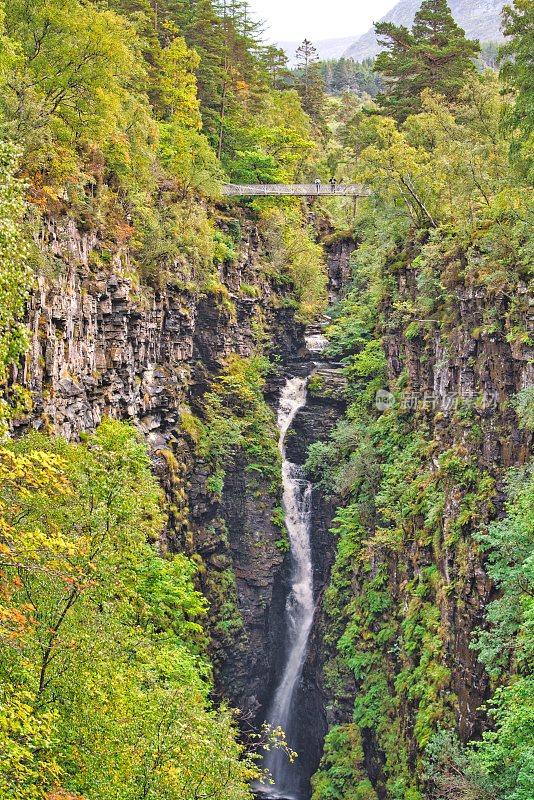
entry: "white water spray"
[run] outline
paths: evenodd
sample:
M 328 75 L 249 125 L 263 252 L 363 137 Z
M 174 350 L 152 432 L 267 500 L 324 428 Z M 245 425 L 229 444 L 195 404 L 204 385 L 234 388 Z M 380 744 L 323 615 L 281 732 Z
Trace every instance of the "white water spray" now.
M 266 720 L 274 727 L 280 727 L 285 731 L 290 730 L 294 695 L 303 670 L 309 637 L 314 617 L 313 574 L 310 540 L 312 485 L 305 480 L 302 467 L 292 463 L 286 457 L 286 435 L 297 413 L 306 403 L 306 378 L 295 377 L 288 380 L 281 394 L 278 413 L 279 447 L 282 456 L 283 500 L 286 526 L 291 547 L 292 568 L 291 577 L 291 590 L 288 597 L 285 610 L 288 652 L 287 661 Z M 266 754 L 265 765 L 272 775 L 276 784 L 267 791 L 270 797 L 290 798 L 293 788 L 294 768 L 283 751 L 275 748 Z

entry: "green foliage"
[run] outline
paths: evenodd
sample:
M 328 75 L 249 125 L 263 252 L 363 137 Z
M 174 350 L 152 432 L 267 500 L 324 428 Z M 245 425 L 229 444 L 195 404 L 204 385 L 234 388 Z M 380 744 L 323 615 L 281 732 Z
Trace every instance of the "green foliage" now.
M 510 685 L 497 690 L 490 703 L 490 713 L 495 725 L 495 730 L 486 732 L 481 742 L 474 745 L 474 762 L 489 777 L 496 796 L 505 800 L 529 800 L 534 790 L 534 680 L 532 675 L 519 678 Z
M 502 315 L 494 312 L 488 302 L 484 329 L 490 331 L 494 325 L 502 326 L 509 341 L 529 341 L 525 302 L 515 290 L 518 281 L 528 280 L 531 261 L 532 240 L 530 220 L 532 209 L 528 188 L 511 167 L 508 157 L 509 143 L 500 123 L 508 102 L 500 97 L 497 77 L 487 74 L 468 83 L 462 92 L 463 104 L 454 111 L 429 94 L 423 94 L 423 113 L 408 118 L 401 131 L 391 119 L 358 113 L 346 126 L 343 135 L 360 156 L 354 177 L 373 185 L 378 197 L 363 203 L 355 225 L 355 235 L 362 241 L 357 254 L 358 267 L 367 270 L 363 276 L 374 281 L 376 302 L 383 302 L 388 295 L 395 294 L 394 277 L 398 271 L 413 270 L 419 293 L 408 306 L 399 303 L 393 310 L 394 319 L 412 337 L 428 337 L 432 324 L 446 326 L 456 313 L 455 286 L 462 280 L 471 286 L 480 286 L 496 296 L 503 290 L 511 292 L 515 299 Z
M 56 0 L 38 0 L 30 6 L 22 0 L 14 0 L 6 10 L 6 31 L 15 44 L 17 57 L 2 100 L 7 129 L 18 139 L 23 141 L 25 166 L 38 183 L 44 204 L 51 194 L 54 199 L 68 182 L 76 191 L 76 183 L 83 178 L 77 150 L 79 146 L 107 148 L 114 145 L 114 157 L 119 157 L 120 168 L 128 169 L 127 163 L 144 144 L 136 138 L 140 130 L 133 127 L 134 115 L 151 130 L 146 103 L 128 89 L 142 74 L 139 58 L 140 43 L 126 20 L 107 10 L 73 0 L 63 3 Z M 130 125 L 133 129 L 129 136 L 126 132 Z
M 349 392 L 359 405 L 363 404 L 367 406 L 374 401 L 377 391 L 385 385 L 387 377 L 387 366 L 382 341 L 374 339 L 366 342 L 358 353 L 348 357 L 344 360 L 346 365 L 344 372 L 349 381 L 350 388 Z
M 534 387 L 527 387 L 519 392 L 516 398 L 516 405 L 520 426 L 529 430 L 534 430 Z
M 493 788 L 485 775 L 472 760 L 468 751 L 461 744 L 456 734 L 451 731 L 440 730 L 432 739 L 426 749 L 425 760 L 425 777 L 431 788 L 435 797 L 445 800 L 451 796 L 463 800 L 497 800 Z
M 243 628 L 243 620 L 239 611 L 238 602 L 236 578 L 232 569 L 226 569 L 220 572 L 208 573 L 206 577 L 206 590 L 210 597 L 211 601 L 210 618 L 209 622 L 211 631 L 219 645 L 234 648 L 238 645 L 238 637 Z
M 159 152 L 162 164 L 168 174 L 174 178 L 185 193 L 198 192 L 210 197 L 217 196 L 220 192 L 220 186 L 223 176 L 222 170 L 206 138 L 196 129 L 182 126 L 174 120 L 160 125 L 160 145 Z
M 328 280 L 325 267 L 323 247 L 315 239 L 315 231 L 304 221 L 301 210 L 295 206 L 289 206 L 285 209 L 268 207 L 262 211 L 264 233 L 272 267 L 279 271 L 280 275 L 290 280 L 294 287 L 297 305 L 296 320 L 306 323 L 314 320 L 325 309 L 327 301 L 327 284 Z
M 534 557 L 534 465 L 530 464 L 522 470 L 509 473 L 507 515 L 502 521 L 492 523 L 486 532 L 478 534 L 477 539 L 488 554 L 488 573 L 502 593 L 502 597 L 490 603 L 486 611 L 486 619 L 490 629 L 479 631 L 477 643 L 481 659 L 491 675 L 497 677 L 504 673 L 530 671 L 534 662 L 534 642 L 533 638 L 534 612 Z
M 320 769 L 313 779 L 313 800 L 377 800 L 377 795 L 366 775 L 364 767 L 364 757 L 360 731 L 356 726 L 350 725 L 332 727 L 325 740 L 324 753 Z
M 434 737 L 427 750 L 426 774 L 433 791 L 433 797 L 443 800 L 452 796 L 461 800 L 526 800 L 531 797 L 534 786 L 533 779 L 534 701 L 534 688 L 531 677 L 517 679 L 509 686 L 497 690 L 489 705 L 489 711 L 494 723 L 494 730 L 485 732 L 481 741 L 472 743 L 469 747 L 462 746 L 450 732 L 442 732 Z
M 247 471 L 268 481 L 275 492 L 278 488 L 280 476 L 280 456 L 278 451 L 276 426 L 273 413 L 267 404 L 262 393 L 266 375 L 270 368 L 268 360 L 260 356 L 248 358 L 233 355 L 228 358 L 225 369 L 204 398 L 204 418 L 198 422 L 199 437 L 198 454 L 210 464 L 212 475 L 209 482 L 209 489 L 217 496 L 222 495 L 225 471 L 241 450 L 245 454 Z
M 294 78 L 295 86 L 301 98 L 303 108 L 313 119 L 320 120 L 324 105 L 324 81 L 316 49 L 308 39 L 304 39 L 295 54 L 296 62 L 296 68 L 294 72 Z
M 516 91 L 516 102 L 507 117 L 507 123 L 513 135 L 511 145 L 515 163 L 526 174 L 532 169 L 534 144 L 534 89 L 532 79 L 532 68 L 531 57 L 534 46 L 534 9 L 530 0 L 514 0 L 513 4 L 505 6 L 503 13 L 503 32 L 509 38 L 502 51 L 504 62 L 501 73 L 507 85 Z
M 4 642 L 0 664 L 2 683 L 0 781 L 8 796 L 24 799 L 42 798 L 58 786 L 89 799 L 185 798 L 200 787 L 211 798 L 239 800 L 249 797 L 247 782 L 257 771 L 235 740 L 233 717 L 224 709 L 213 710 L 209 701 L 209 669 L 203 654 L 204 636 L 200 622 L 206 611 L 205 601 L 194 587 L 195 567 L 183 554 L 168 558 L 158 555 L 151 544 L 162 528 L 161 492 L 151 472 L 147 451 L 132 428 L 115 422 L 107 422 L 78 446 L 34 434 L 2 451 L 1 509 L 2 631 Z
M 442 96 L 449 102 L 457 98 L 462 88 L 475 69 L 474 59 L 480 50 L 479 44 L 466 39 L 464 31 L 456 24 L 446 0 L 424 0 L 416 14 L 411 33 L 406 27 L 387 22 L 376 23 L 375 30 L 380 42 L 387 49 L 380 53 L 375 62 L 375 70 L 387 78 L 383 93 L 378 96 L 378 101 L 385 112 L 402 122 L 411 114 L 421 111 L 421 92 L 426 89 Z
M 30 265 L 30 253 L 29 240 L 24 227 L 24 216 L 26 209 L 23 184 L 15 177 L 19 154 L 13 144 L 0 140 L 0 385 L 5 384 L 10 367 L 17 362 L 25 350 L 27 343 L 26 330 L 22 322 L 25 306 L 31 288 L 32 272 Z M 2 391 L 0 391 L 0 428 L 6 416 L 10 413 Z M 16 403 L 16 396 L 12 390 L 10 398 L 11 404 Z
M 477 539 L 487 554 L 489 574 L 501 595 L 487 606 L 485 628 L 480 631 L 474 644 L 489 674 L 500 683 L 488 704 L 488 711 L 494 727 L 484 732 L 482 739 L 463 748 L 450 734 L 440 734 L 433 739 L 427 751 L 427 771 L 438 798 L 450 797 L 451 786 L 457 787 L 455 797 L 465 800 L 475 797 L 484 800 L 528 800 L 534 790 L 534 683 L 533 679 L 534 581 L 533 561 L 534 539 L 534 473 L 531 463 L 522 469 L 510 471 L 508 478 L 508 498 L 505 517 L 478 534 Z
M 324 77 L 326 90 L 329 95 L 341 96 L 347 93 L 355 94 L 360 97 L 376 97 L 381 87 L 381 81 L 378 75 L 373 70 L 373 60 L 367 59 L 360 63 L 347 58 L 336 59 L 321 61 L 321 71 Z
M 418 226 L 435 228 L 442 224 L 482 226 L 506 213 L 501 191 L 513 181 L 507 162 L 507 143 L 499 128 L 503 105 L 499 97 L 499 86 L 496 78 L 490 74 L 469 81 L 462 91 L 462 99 L 469 105 L 455 114 L 449 110 L 444 102 L 427 92 L 423 93 L 420 115 L 410 117 L 400 132 L 391 119 L 359 116 L 357 134 L 361 150 L 361 178 L 374 184 L 384 198 L 394 199 L 399 207 L 405 207 L 413 222 Z M 521 193 L 517 192 L 511 202 L 517 207 L 521 202 Z M 483 232 L 478 249 L 485 253 Z M 485 124 L 480 127 L 480 114 Z M 504 251 L 498 255 L 507 258 Z
M 325 380 L 323 375 L 317 374 L 312 374 L 309 379 L 307 387 L 309 392 L 312 396 L 322 396 L 324 392 L 325 386 Z
M 58 780 L 61 772 L 54 756 L 53 747 L 55 733 L 54 729 L 55 715 L 47 711 L 38 712 L 35 708 L 35 699 L 33 693 L 3 683 L 0 689 L 0 791 L 2 797 L 20 800 L 41 800 L 46 790 Z
M 280 505 L 274 508 L 271 520 L 274 525 L 280 530 L 280 537 L 275 543 L 280 552 L 286 553 L 290 551 L 291 546 L 285 522 L 285 512 L 282 506 Z
M 246 183 L 294 183 L 300 176 L 305 166 L 314 155 L 316 147 L 310 120 L 303 109 L 298 94 L 292 90 L 279 91 L 271 90 L 262 100 L 261 114 L 245 122 L 240 134 L 242 141 L 241 146 L 227 162 L 227 167 L 234 181 Z
M 283 536 L 277 540 L 275 544 L 278 550 L 283 553 L 287 553 L 290 552 L 291 546 L 288 536 Z
M 115 101 L 123 91 L 121 76 L 131 74 L 134 69 L 133 59 L 134 51 L 128 47 L 126 40 L 129 31 L 124 20 L 107 11 L 98 11 L 93 5 L 83 6 L 75 0 L 60 4 L 52 0 L 39 0 L 30 6 L 16 1 L 9 3 L 9 12 L 6 16 L 6 33 L 18 38 L 25 59 L 20 58 L 16 92 L 9 86 L 16 96 L 21 118 L 19 122 L 21 130 L 27 131 L 34 127 L 49 123 L 60 137 L 81 131 L 88 125 L 94 135 L 100 135 L 102 126 L 106 134 L 113 125 L 113 114 L 117 112 Z M 42 116 L 40 120 L 34 119 L 37 108 Z

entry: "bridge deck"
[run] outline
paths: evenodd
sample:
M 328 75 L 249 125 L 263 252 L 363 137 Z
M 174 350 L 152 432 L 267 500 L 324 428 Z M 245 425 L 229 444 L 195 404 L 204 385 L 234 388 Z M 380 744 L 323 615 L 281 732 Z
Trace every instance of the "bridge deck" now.
M 223 186 L 223 194 L 229 196 L 345 196 L 364 197 L 370 194 L 369 190 L 361 184 L 339 184 L 334 187 L 327 183 L 318 187 L 314 184 L 254 184 L 248 185 L 228 184 Z

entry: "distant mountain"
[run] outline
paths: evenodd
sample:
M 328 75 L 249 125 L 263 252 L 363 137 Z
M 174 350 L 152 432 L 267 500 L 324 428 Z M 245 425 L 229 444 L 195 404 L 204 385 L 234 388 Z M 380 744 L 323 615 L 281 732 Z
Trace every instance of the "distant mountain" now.
M 449 0 L 449 5 L 456 20 L 466 32 L 469 38 L 478 39 L 482 42 L 502 40 L 500 13 L 507 0 Z M 398 25 L 411 26 L 417 11 L 421 5 L 421 0 L 401 0 L 380 21 L 392 22 Z M 376 56 L 380 49 L 377 42 L 373 28 L 351 45 L 343 54 L 358 61 Z
M 336 38 L 317 41 L 313 42 L 321 60 L 340 58 L 348 47 L 353 44 L 356 38 L 354 35 L 350 37 Z M 290 67 L 295 65 L 295 53 L 302 41 L 285 41 L 283 42 L 277 42 L 277 46 L 283 50 L 287 55 Z

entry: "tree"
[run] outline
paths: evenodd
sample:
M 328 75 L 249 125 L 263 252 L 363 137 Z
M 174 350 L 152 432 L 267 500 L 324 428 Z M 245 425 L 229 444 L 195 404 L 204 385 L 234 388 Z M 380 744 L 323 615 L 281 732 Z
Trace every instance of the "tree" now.
M 227 155 L 244 148 L 241 139 L 244 118 L 258 110 L 257 104 L 266 87 L 267 75 L 261 60 L 258 56 L 261 46 L 259 42 L 260 25 L 252 19 L 246 0 L 199 0 L 194 3 L 182 4 L 174 18 L 189 46 L 196 50 L 200 57 L 200 62 L 197 72 L 199 95 L 205 132 L 219 157 L 225 164 Z
M 367 95 L 375 97 L 381 87 L 380 77 L 373 71 L 374 60 L 367 60 L 361 63 L 345 58 L 321 61 L 321 70 L 325 79 L 327 92 L 332 95 L 341 96 L 346 93 L 353 93 L 361 97 Z
M 17 136 L 22 137 L 27 147 L 42 147 L 43 129 L 52 126 L 54 138 L 62 140 L 62 145 L 82 134 L 100 141 L 116 131 L 123 110 L 122 105 L 125 98 L 125 85 L 133 82 L 138 74 L 138 42 L 132 28 L 125 19 L 112 12 L 75 0 L 38 0 L 30 4 L 21 0 L 12 0 L 6 16 L 6 31 L 17 44 L 21 55 L 2 100 L 8 118 L 13 119 Z
M 501 592 L 501 597 L 492 601 L 486 609 L 486 619 L 489 624 L 488 630 L 479 631 L 476 647 L 488 671 L 494 678 L 516 672 L 527 674 L 531 673 L 534 661 L 534 645 L 530 628 L 534 620 L 534 461 L 522 469 L 510 472 L 508 476 L 508 487 L 507 517 L 491 524 L 487 532 L 481 532 L 476 537 L 487 554 L 487 571 Z
M 182 800 L 187 797 L 208 797 L 212 800 L 249 800 L 248 782 L 260 775 L 253 759 L 246 755 L 236 737 L 234 715 L 224 708 L 214 709 L 209 700 L 209 666 L 204 656 L 205 638 L 200 622 L 206 613 L 206 601 L 193 585 L 197 566 L 182 554 L 164 558 L 151 545 L 163 527 L 162 497 L 144 445 L 132 427 L 108 420 L 79 445 L 35 434 L 0 449 L 0 677 L 0 795 L 21 800 L 42 800 L 59 785 L 72 794 L 57 793 L 57 798 L 82 795 L 89 800 Z
M 24 691 L 3 683 L 0 687 L 0 797 L 5 798 L 16 798 L 16 800 L 43 800 L 44 792 L 57 781 L 61 773 L 53 754 L 54 714 L 50 712 L 37 713 L 34 704 L 34 698 L 31 692 Z M 66 796 L 62 796 L 62 800 L 70 800 Z
M 445 0 L 424 0 L 415 18 L 412 30 L 387 22 L 378 23 L 375 28 L 380 43 L 387 49 L 377 57 L 375 69 L 387 79 L 384 91 L 378 97 L 378 102 L 384 111 L 402 123 L 408 116 L 421 110 L 421 92 L 428 88 L 435 93 L 443 95 L 448 102 L 455 100 L 469 77 L 475 70 L 474 59 L 480 51 L 479 43 L 467 39 L 463 30 L 457 25 Z
M 14 146 L 8 142 L 0 141 L 0 384 L 5 382 L 9 366 L 15 362 L 24 351 L 26 343 L 25 329 L 20 322 L 30 287 L 31 272 L 29 264 L 29 247 L 24 233 L 23 222 L 25 208 L 23 183 L 15 177 L 19 154 Z
M 27 343 L 26 329 L 22 321 L 26 301 L 30 292 L 32 276 L 29 241 L 24 228 L 24 216 L 26 209 L 24 198 L 24 185 L 15 176 L 20 153 L 11 143 L 0 140 L 0 386 L 5 386 L 10 369 L 24 353 Z M 10 412 L 5 390 L 0 388 L 0 429 Z M 9 404 L 17 406 L 17 394 L 22 401 L 23 395 L 12 387 L 9 393 Z
M 502 55 L 505 60 L 501 73 L 507 85 L 517 92 L 515 105 L 507 116 L 508 129 L 515 134 L 512 143 L 512 152 L 519 155 L 518 162 L 525 159 L 527 168 L 532 167 L 534 160 L 534 84 L 532 64 L 532 54 L 534 50 L 534 4 L 529 0 L 514 0 L 513 6 L 505 6 L 503 14 L 504 24 L 503 28 L 505 35 L 511 38 L 502 50 Z
M 320 119 L 324 102 L 324 81 L 316 48 L 308 39 L 304 39 L 302 43 L 296 51 L 297 75 L 295 86 L 301 98 L 303 109 L 314 119 Z
M 311 136 L 311 126 L 310 119 L 303 110 L 298 95 L 294 90 L 278 91 L 272 90 L 264 100 L 262 117 L 247 128 L 249 143 L 247 148 L 239 151 L 230 165 L 234 180 L 244 183 L 294 183 L 315 146 Z
M 271 86 L 275 89 L 279 89 L 288 82 L 290 74 L 287 66 L 288 62 L 287 56 L 283 50 L 273 45 L 266 45 L 260 53 L 260 56 L 264 64 L 270 79 Z

